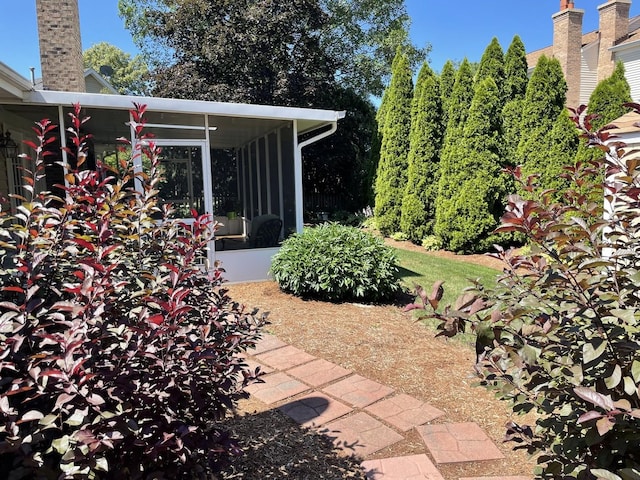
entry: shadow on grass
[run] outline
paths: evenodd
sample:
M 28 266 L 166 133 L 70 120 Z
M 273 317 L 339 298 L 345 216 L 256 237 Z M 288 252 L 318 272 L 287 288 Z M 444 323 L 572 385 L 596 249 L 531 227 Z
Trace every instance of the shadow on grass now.
M 319 479 L 334 480 L 351 479 L 366 480 L 365 474 L 360 465 L 361 460 L 351 456 L 345 456 L 336 448 L 328 437 L 301 426 L 276 409 L 263 412 L 228 418 L 221 427 L 230 431 L 234 437 L 238 439 L 244 454 L 231 460 L 219 476 L 220 480 L 242 479 L 247 480 L 289 478 L 299 480 L 315 480 Z

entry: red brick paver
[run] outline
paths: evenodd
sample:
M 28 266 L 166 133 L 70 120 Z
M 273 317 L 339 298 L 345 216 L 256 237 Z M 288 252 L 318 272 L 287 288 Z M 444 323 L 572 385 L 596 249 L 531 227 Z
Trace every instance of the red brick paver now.
M 416 426 L 426 423 L 436 418 L 444 415 L 444 412 L 428 404 L 406 394 L 401 394 L 381 401 L 364 408 L 368 413 L 372 414 L 390 424 L 405 432 Z
M 281 406 L 280 405 L 279 410 L 286 414 L 298 423 L 304 426 L 319 426 L 352 412 L 351 408 L 319 392 L 313 392 L 286 404 Z
M 531 480 L 531 478 L 530 477 L 522 476 L 489 476 L 485 477 L 465 477 L 458 479 L 461 480 Z
M 431 461 L 425 454 L 365 461 L 361 463 L 366 473 L 367 480 L 444 480 L 444 478 Z
M 318 358 L 292 346 L 286 346 L 281 348 L 263 353 L 256 356 L 256 359 L 262 363 L 279 370 L 285 370 L 311 361 Z
M 417 427 L 418 431 L 437 464 L 498 459 L 505 457 L 479 426 L 471 421 L 465 423 L 459 423 L 428 425 Z
M 254 360 L 245 358 L 244 361 L 252 372 L 256 370 L 259 366 L 261 372 L 264 374 L 272 373 L 274 370 L 271 368 Z
M 325 425 L 325 430 L 322 432 L 334 441 L 335 446 L 344 450 L 347 454 L 352 453 L 363 457 L 404 439 L 403 437 L 393 430 L 367 414 L 363 412 L 359 412 L 351 416 L 341 418 Z
M 317 387 L 336 380 L 350 374 L 350 371 L 324 359 L 318 359 L 308 363 L 288 370 L 287 373 L 299 379 L 312 386 Z
M 275 373 L 262 377 L 265 383 L 258 383 L 249 385 L 246 389 L 246 391 L 260 400 L 267 404 L 272 404 L 303 392 L 309 389 L 309 387 L 287 375 L 283 373 Z
M 247 353 L 251 355 L 256 355 L 275 349 L 283 347 L 289 345 L 276 337 L 272 335 L 268 334 L 264 334 L 260 340 L 256 344 L 254 348 L 248 350 Z
M 352 375 L 336 383 L 324 388 L 323 391 L 339 399 L 352 406 L 361 408 L 371 404 L 393 393 L 393 389 L 378 383 L 357 375 Z

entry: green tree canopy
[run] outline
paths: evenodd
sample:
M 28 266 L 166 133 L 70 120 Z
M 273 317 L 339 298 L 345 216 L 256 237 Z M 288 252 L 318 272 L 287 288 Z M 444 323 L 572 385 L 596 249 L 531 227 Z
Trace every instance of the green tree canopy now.
M 410 22 L 403 0 L 298 0 L 287 2 L 271 0 L 119 0 L 119 11 L 135 40 L 149 58 L 161 65 L 181 65 L 179 72 L 191 75 L 198 74 L 205 80 L 227 81 L 231 88 L 239 79 L 237 73 L 253 76 L 258 82 L 265 68 L 293 73 L 285 67 L 308 62 L 319 68 L 321 64 L 312 57 L 323 57 L 334 79 L 344 88 L 350 88 L 362 95 L 381 95 L 384 87 L 390 76 L 391 64 L 396 48 L 400 47 L 409 58 L 411 65 L 418 65 L 427 54 L 429 48 L 417 48 L 409 40 L 408 33 Z M 283 53 L 295 58 L 281 65 Z
M 379 229 L 385 235 L 399 231 L 401 214 L 401 205 L 407 178 L 407 174 L 413 91 L 412 73 L 408 57 L 399 49 L 393 63 L 393 70 L 390 85 L 386 94 L 386 99 L 387 104 L 383 128 L 381 149 L 376 178 L 375 195 L 375 207 L 374 212 Z
M 524 98 L 527 86 L 529 80 L 528 75 L 528 67 L 525 47 L 520 37 L 515 35 L 506 53 L 504 62 L 505 78 L 504 90 L 506 101 L 519 100 Z
M 439 80 L 425 61 L 419 74 L 415 90 L 412 112 L 412 120 L 410 138 L 410 148 L 408 158 L 408 177 L 401 208 L 401 231 L 407 235 L 411 241 L 418 243 L 422 241 L 424 237 L 433 233 L 433 225 L 435 218 L 435 200 L 438 184 L 439 156 L 443 133 L 441 100 L 439 88 Z
M 506 189 L 505 179 L 501 169 L 499 153 L 501 149 L 501 116 L 502 102 L 499 88 L 490 76 L 477 84 L 467 120 L 463 129 L 463 135 L 453 147 L 456 163 L 451 165 L 447 174 L 446 190 L 441 197 L 438 204 L 436 231 L 443 241 L 446 248 L 455 251 L 472 252 L 485 251 L 497 240 L 492 234 L 503 212 Z
M 517 164 L 522 165 L 523 176 L 534 174 L 540 175 L 540 185 L 544 188 L 553 188 L 558 187 L 558 178 L 553 176 L 558 172 L 559 165 L 566 165 L 573 162 L 564 153 L 566 149 L 556 144 L 565 133 L 558 133 L 558 129 L 563 132 L 568 132 L 566 121 L 559 118 L 561 114 L 566 115 L 565 108 L 565 97 L 567 86 L 560 64 L 555 58 L 550 59 L 543 55 L 539 60 L 527 87 L 522 115 L 520 141 L 516 152 Z M 562 140 L 564 145 L 573 145 L 569 138 Z M 554 149 L 561 153 L 550 155 Z M 574 138 L 578 135 L 573 128 Z
M 625 70 L 622 62 L 618 62 L 611 76 L 601 81 L 596 87 L 592 93 L 589 100 L 587 114 L 595 114 L 599 118 L 594 118 L 592 122 L 593 127 L 597 129 L 604 126 L 630 111 L 630 109 L 622 105 L 632 101 L 631 96 L 630 87 L 625 76 Z
M 520 37 L 515 35 L 505 55 L 505 74 L 504 93 L 506 102 L 502 112 L 503 126 L 503 166 L 513 166 L 517 163 L 516 154 L 521 135 L 521 121 L 524 104 L 524 99 L 529 79 L 525 47 Z
M 486 48 L 484 52 L 475 75 L 475 82 L 478 84 L 487 78 L 492 78 L 499 90 L 501 101 L 504 101 L 504 94 L 503 94 L 505 78 L 505 72 L 504 55 L 502 47 L 496 37 L 494 37 Z
M 451 97 L 456 75 L 456 70 L 452 61 L 448 60 L 443 67 L 439 77 L 439 86 L 443 115 L 443 125 L 446 127 L 448 120 L 449 101 Z
M 147 66 L 140 55 L 132 56 L 115 46 L 106 42 L 100 42 L 83 51 L 83 60 L 85 68 L 91 68 L 98 72 L 100 72 L 119 93 L 131 95 L 144 95 L 150 93 L 146 79 L 148 72 Z M 104 66 L 110 67 L 113 73 L 110 75 L 105 75 L 100 68 Z

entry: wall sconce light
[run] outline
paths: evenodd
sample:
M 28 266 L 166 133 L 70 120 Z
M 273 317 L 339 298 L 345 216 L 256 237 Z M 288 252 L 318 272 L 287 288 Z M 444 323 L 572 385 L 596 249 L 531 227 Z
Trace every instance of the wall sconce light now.
M 15 158 L 17 154 L 18 150 L 18 144 L 11 138 L 11 134 L 8 130 L 4 132 L 4 127 L 0 125 L 0 152 L 4 158 Z

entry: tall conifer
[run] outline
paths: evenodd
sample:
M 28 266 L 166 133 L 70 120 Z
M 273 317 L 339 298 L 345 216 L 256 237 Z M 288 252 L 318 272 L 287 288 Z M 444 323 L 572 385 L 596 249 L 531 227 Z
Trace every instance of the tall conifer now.
M 505 98 L 504 92 L 505 76 L 505 62 L 503 49 L 495 36 L 486 48 L 479 63 L 475 78 L 475 83 L 480 84 L 484 79 L 489 78 L 493 79 L 497 86 L 500 94 L 500 100 L 503 102 Z
M 403 199 L 401 211 L 401 231 L 407 235 L 411 241 L 418 243 L 426 236 L 432 233 L 435 216 L 435 198 L 438 184 L 439 152 L 443 136 L 441 99 L 438 80 L 426 62 L 421 68 L 415 90 L 410 141 L 410 149 L 408 159 L 408 179 Z
M 502 162 L 504 166 L 515 166 L 516 160 L 516 153 L 521 134 L 521 125 L 522 111 L 524 107 L 524 99 L 528 82 L 528 67 L 525 47 L 520 37 L 515 35 L 505 55 L 505 77 L 504 92 L 506 102 L 502 112 L 503 124 L 504 151 Z
M 541 174 L 540 182 L 543 187 L 547 186 L 544 182 L 549 178 L 545 175 L 550 158 L 549 153 L 552 146 L 552 131 L 559 116 L 565 108 L 565 104 L 567 85 L 560 65 L 558 60 L 541 56 L 530 80 L 527 87 L 521 123 L 521 136 L 517 150 L 517 163 L 522 166 L 523 175 Z
M 590 97 L 588 105 L 587 113 L 598 115 L 591 122 L 594 129 L 598 129 L 612 122 L 629 111 L 631 110 L 622 105 L 631 101 L 630 87 L 626 79 L 623 63 L 618 62 L 614 71 L 611 76 L 601 81 L 595 88 Z M 593 159 L 601 158 L 605 155 L 601 150 L 587 147 L 586 142 L 581 140 L 576 159 L 581 161 L 585 161 Z
M 528 67 L 525 47 L 520 37 L 515 35 L 506 53 L 504 62 L 505 78 L 504 90 L 506 101 L 508 101 L 524 99 L 528 82 Z
M 402 199 L 406 185 L 407 175 L 410 130 L 411 126 L 411 107 L 413 95 L 413 88 L 412 75 L 408 59 L 399 49 L 393 63 L 392 76 L 386 99 L 387 104 L 382 127 L 382 141 L 376 181 L 375 196 L 375 208 L 374 212 L 379 230 L 386 235 L 399 231 Z
M 448 121 L 440 157 L 439 181 L 436 199 L 436 219 L 434 227 L 435 234 L 443 238 L 446 234 L 448 227 L 448 219 L 446 213 L 449 204 L 453 199 L 456 187 L 454 177 L 458 168 L 461 157 L 464 157 L 465 153 L 456 147 L 463 137 L 463 129 L 469 113 L 469 108 L 474 95 L 473 88 L 473 77 L 470 64 L 465 57 L 458 70 L 453 89 L 450 97 Z
M 442 124 L 446 127 L 448 120 L 448 110 L 456 76 L 456 70 L 452 61 L 448 60 L 443 67 L 439 77 L 439 88 L 441 97 L 441 101 L 443 116 Z
M 449 190 L 448 198 L 438 204 L 438 233 L 448 250 L 468 252 L 486 251 L 496 239 L 492 234 L 503 212 L 506 189 L 504 176 L 501 172 L 499 153 L 501 149 L 501 114 L 502 102 L 499 89 L 491 77 L 487 77 L 477 85 L 467 120 L 464 126 L 462 139 L 455 145 L 457 164 L 448 180 Z

